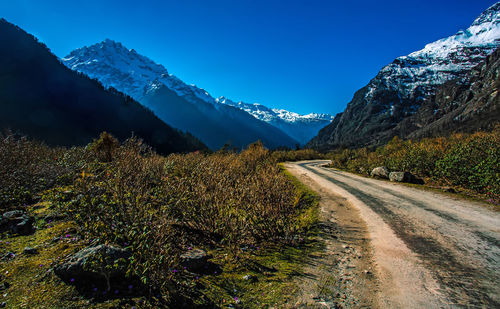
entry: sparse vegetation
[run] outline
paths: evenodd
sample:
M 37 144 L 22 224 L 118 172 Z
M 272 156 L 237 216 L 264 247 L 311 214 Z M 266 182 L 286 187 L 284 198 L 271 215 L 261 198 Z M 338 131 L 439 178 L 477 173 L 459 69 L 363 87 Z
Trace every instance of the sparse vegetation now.
M 78 171 L 84 166 L 87 155 L 83 148 L 72 148 L 68 149 L 60 148 L 51 148 L 41 143 L 7 132 L 6 134 L 0 134 L 0 210 L 4 210 L 21 205 L 32 203 L 42 191 L 57 185 L 62 186 L 72 183 L 73 179 Z
M 23 236 L 33 244 L 47 228 L 72 226 L 75 239 L 70 248 L 76 249 L 93 244 L 110 244 L 131 250 L 132 256 L 127 263 L 127 276 L 140 280 L 143 291 L 140 300 L 153 306 L 165 306 L 180 302 L 195 305 L 232 304 L 248 302 L 245 306 L 280 303 L 293 296 L 294 286 L 292 278 L 300 266 L 309 247 L 305 242 L 317 219 L 317 201 L 314 195 L 296 182 L 280 168 L 276 154 L 264 148 L 261 143 L 254 143 L 239 154 L 230 152 L 175 154 L 164 157 L 157 154 L 140 140 L 133 137 L 121 144 L 106 132 L 87 147 L 70 148 L 53 148 L 12 135 L 2 136 L 1 179 L 11 188 L 2 192 L 3 209 L 18 208 L 25 203 L 30 204 L 42 199 L 45 206 L 42 210 L 30 206 L 24 207 L 38 218 L 38 230 L 33 236 Z M 211 261 L 216 264 L 215 272 L 196 275 L 182 268 L 179 263 L 181 254 L 194 247 L 204 249 L 213 256 Z M 62 286 L 67 293 L 78 298 L 72 305 L 77 307 L 86 305 L 85 297 L 109 304 L 113 299 L 86 293 L 82 296 L 52 274 L 45 276 L 53 287 Z M 69 253 L 67 246 L 49 245 L 52 233 L 40 241 L 50 250 L 50 262 L 44 263 L 44 272 Z M 29 260 L 15 258 L 12 262 L 2 262 L 1 269 L 8 271 Z M 65 216 L 62 223 L 53 224 L 39 217 L 54 213 Z M 20 249 L 23 245 L 3 245 L 1 254 Z M 4 234 L 4 244 L 18 241 L 22 237 Z M 22 295 L 15 293 L 8 299 L 10 304 L 20 304 Z M 9 280 L 30 280 L 19 274 L 9 276 Z M 64 298 L 65 295 L 45 293 L 45 297 Z M 23 188 L 24 195 L 14 194 L 14 188 Z M 100 267 L 99 261 L 93 261 L 91 266 Z M 40 279 L 40 290 L 45 283 L 45 279 Z M 28 304 L 37 307 L 35 298 Z M 252 279 L 242 279 L 247 273 Z
M 349 171 L 368 175 L 373 168 L 379 166 L 385 166 L 394 171 L 407 171 L 436 183 L 444 185 L 453 186 L 479 194 L 487 200 L 498 203 L 500 199 L 500 126 L 491 132 L 479 132 L 472 134 L 455 134 L 449 137 L 425 138 L 418 141 L 402 140 L 396 137 L 384 146 L 371 150 L 366 148 L 356 149 L 344 149 L 329 153 L 327 157 L 332 160 L 332 167 L 344 169 Z
M 324 154 L 312 149 L 300 149 L 298 150 L 285 150 L 273 151 L 272 155 L 278 162 L 295 161 L 309 160 L 320 159 L 326 159 Z

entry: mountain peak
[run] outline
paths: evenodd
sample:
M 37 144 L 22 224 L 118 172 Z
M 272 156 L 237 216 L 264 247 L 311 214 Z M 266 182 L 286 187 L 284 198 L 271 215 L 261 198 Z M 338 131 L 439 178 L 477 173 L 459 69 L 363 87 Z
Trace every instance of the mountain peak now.
M 134 49 L 129 49 L 119 42 L 109 39 L 105 39 L 104 41 L 77 49 L 73 51 L 67 56 L 62 59 L 63 63 L 70 68 L 85 73 L 90 77 L 99 79 L 106 87 L 113 87 L 132 96 L 135 100 L 140 100 L 144 95 L 152 90 L 143 86 L 145 85 L 157 85 L 159 81 L 165 83 L 162 79 L 167 79 L 169 84 L 178 84 L 176 77 L 169 74 L 166 68 L 146 57 L 139 54 Z
M 223 105 L 235 107 L 248 113 L 257 119 L 277 127 L 302 143 L 306 142 L 318 132 L 320 128 L 328 124 L 331 119 L 331 115 L 322 115 L 316 114 L 302 115 L 284 110 L 271 109 L 258 103 L 248 104 L 241 101 L 237 103 L 223 97 L 215 99 L 206 91 L 193 84 L 189 85 L 168 72 L 163 66 L 154 62 L 150 59 L 137 53 L 131 49 L 127 49 L 122 43 L 106 39 L 102 42 L 75 50 L 62 60 L 65 65 L 72 69 L 86 74 L 90 77 L 98 79 L 104 86 L 114 88 L 129 95 L 140 102 L 145 98 L 151 96 L 164 86 L 173 91 L 179 96 L 196 105 L 201 101 L 212 105 L 217 109 Z M 304 129 L 306 133 L 296 133 L 300 129 Z M 291 128 L 297 124 L 298 128 Z
M 329 126 L 323 129 L 317 137 L 311 141 L 309 145 L 315 147 L 335 147 L 344 146 L 355 147 L 370 146 L 382 144 L 392 137 L 393 129 L 405 118 L 415 114 L 419 109 L 426 97 L 433 95 L 438 87 L 452 80 L 459 84 L 467 84 L 471 77 L 470 71 L 485 59 L 500 46 L 500 2 L 497 2 L 476 18 L 469 28 L 459 31 L 455 34 L 428 44 L 422 49 L 405 56 L 399 57 L 381 69 L 375 78 L 370 81 L 368 85 L 357 92 L 342 114 L 335 118 Z
M 107 38 L 102 41 L 103 42 L 97 43 L 103 45 L 118 46 L 116 45 L 120 46 L 123 46 L 121 42 L 118 42 L 108 38 Z
M 492 23 L 496 24 L 500 23 L 500 2 L 497 2 L 485 11 L 473 22 L 471 26 L 478 26 L 487 23 Z

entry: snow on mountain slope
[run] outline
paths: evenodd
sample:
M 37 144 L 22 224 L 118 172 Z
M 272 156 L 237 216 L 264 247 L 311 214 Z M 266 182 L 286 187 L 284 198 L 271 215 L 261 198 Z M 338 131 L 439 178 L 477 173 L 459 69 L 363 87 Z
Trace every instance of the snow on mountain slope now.
M 333 116 L 328 114 L 320 114 L 312 113 L 305 115 L 303 115 L 282 109 L 272 109 L 258 103 L 251 104 L 242 102 L 234 102 L 224 97 L 220 97 L 215 100 L 219 103 L 236 107 L 242 109 L 258 119 L 266 122 L 282 130 L 302 144 L 306 143 L 317 134 L 319 130 L 329 124 L 333 120 Z
M 358 147 L 384 144 L 391 136 L 391 131 L 405 118 L 415 114 L 426 97 L 434 94 L 437 87 L 451 80 L 464 84 L 471 78 L 470 71 L 500 46 L 500 1 L 484 11 L 466 30 L 461 30 L 451 36 L 426 45 L 423 49 L 395 59 L 392 63 L 384 67 L 368 85 L 357 91 L 343 113 L 339 114 L 332 123 L 320 131 L 318 135 L 310 142 L 308 146 L 324 149 L 346 146 L 351 147 Z
M 199 104 L 200 101 L 213 105 L 216 109 L 220 107 L 219 103 L 235 107 L 247 112 L 259 120 L 266 122 L 285 132 L 293 138 L 303 144 L 316 135 L 319 130 L 330 122 L 332 118 L 330 115 L 318 114 L 301 115 L 284 110 L 271 109 L 259 104 L 235 103 L 229 100 L 214 99 L 208 92 L 193 85 L 188 85 L 175 76 L 169 73 L 166 68 L 139 54 L 134 49 L 128 49 L 120 43 L 107 39 L 102 42 L 88 47 L 84 47 L 73 51 L 66 57 L 62 59 L 63 63 L 73 70 L 78 71 L 98 80 L 107 87 L 113 87 L 142 103 L 147 96 L 157 91 L 164 86 L 173 91 L 179 96 L 194 104 Z
M 81 72 L 92 78 L 96 78 L 107 87 L 113 87 L 129 95 L 140 102 L 147 93 L 151 92 L 159 88 L 161 84 L 176 92 L 180 96 L 184 97 L 188 100 L 193 101 L 200 99 L 208 103 L 214 104 L 215 100 L 204 90 L 193 85 L 188 85 L 173 75 L 168 73 L 167 69 L 146 57 L 139 54 L 134 49 L 128 49 L 120 43 L 107 39 L 102 42 L 88 47 L 79 48 L 73 51 L 66 57 L 62 58 L 62 62 L 67 66 L 73 70 Z
M 61 60 L 64 64 L 73 70 L 80 72 L 98 80 L 106 87 L 112 87 L 132 97 L 153 111 L 160 119 L 176 128 L 192 133 L 203 141 L 206 145 L 215 150 L 226 144 L 230 144 L 235 147 L 242 148 L 251 143 L 260 140 L 268 147 L 273 148 L 283 146 L 293 147 L 298 142 L 278 128 L 256 118 L 241 109 L 227 105 L 220 104 L 204 90 L 192 85 L 188 85 L 168 72 L 166 68 L 139 54 L 135 50 L 126 48 L 120 43 L 108 39 L 100 43 L 75 50 Z
M 500 1 L 484 12 L 465 30 L 460 30 L 454 35 L 428 44 L 421 50 L 412 53 L 406 56 L 399 57 L 392 63 L 384 67 L 378 75 L 379 79 L 376 83 L 371 82 L 365 99 L 371 100 L 380 84 L 386 85 L 390 88 L 397 89 L 403 97 L 410 97 L 416 95 L 425 96 L 432 93 L 435 85 L 440 85 L 449 80 L 463 77 L 465 72 L 470 70 L 495 50 L 500 44 Z

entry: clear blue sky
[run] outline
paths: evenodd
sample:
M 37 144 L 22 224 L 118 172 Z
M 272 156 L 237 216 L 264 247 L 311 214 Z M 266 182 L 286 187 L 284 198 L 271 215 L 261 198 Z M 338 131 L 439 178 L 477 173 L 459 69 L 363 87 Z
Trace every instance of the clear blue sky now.
M 292 0 L 229 0 L 225 1 L 211 0 L 116 1 L 106 0 L 66 1 L 52 0 L 1 0 L 0 5 L 0 16 L 38 37 L 59 57 L 63 57 L 75 48 L 96 43 L 108 38 L 118 41 L 161 64 L 184 81 L 202 87 L 216 97 L 222 95 L 237 101 L 258 102 L 271 107 L 284 108 L 301 113 L 318 112 L 336 113 L 342 111 L 351 99 L 355 91 L 368 83 L 384 65 L 390 63 L 394 58 L 422 48 L 425 44 L 454 33 L 460 29 L 467 28 L 480 13 L 497 1 L 491 0 L 346 1 Z

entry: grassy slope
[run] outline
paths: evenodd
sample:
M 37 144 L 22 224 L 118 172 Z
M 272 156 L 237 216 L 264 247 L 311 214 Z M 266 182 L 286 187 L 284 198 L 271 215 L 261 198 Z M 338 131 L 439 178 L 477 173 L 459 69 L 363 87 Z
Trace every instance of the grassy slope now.
M 224 266 L 221 275 L 207 276 L 201 280 L 205 286 L 204 293 L 216 304 L 222 306 L 230 304 L 240 303 L 244 308 L 259 308 L 271 306 L 280 307 L 293 300 L 297 291 L 297 287 L 294 278 L 301 275 L 302 266 L 309 254 L 319 249 L 319 244 L 315 242 L 314 237 L 316 233 L 315 224 L 318 219 L 318 208 L 319 196 L 301 183 L 283 168 L 284 173 L 292 180 L 304 204 L 304 210 L 300 216 L 301 226 L 310 228 L 304 237 L 298 240 L 299 246 L 280 246 L 274 245 L 250 250 L 238 257 L 239 262 L 225 259 L 233 254 L 226 252 L 212 252 L 215 257 L 213 261 Z M 243 280 L 244 275 L 251 275 L 255 280 Z
M 312 252 L 318 250 L 318 244 L 312 240 L 315 232 L 314 225 L 318 215 L 318 197 L 284 170 L 297 187 L 297 196 L 301 197 L 303 210 L 300 216 L 301 225 L 310 228 L 296 246 L 265 245 L 245 250 L 240 250 L 236 253 L 221 249 L 210 252 L 213 256 L 211 261 L 221 266 L 222 272 L 198 277 L 180 276 L 180 284 L 185 288 L 195 304 L 203 306 L 214 306 L 226 307 L 231 304 L 246 308 L 257 308 L 283 305 L 293 299 L 297 288 L 294 278 L 299 275 L 306 257 Z M 28 236 L 15 236 L 3 235 L 0 244 L 0 257 L 9 252 L 16 253 L 16 258 L 9 260 L 0 260 L 1 286 L 7 281 L 10 286 L 2 290 L 0 302 L 6 302 L 8 308 L 102 308 L 123 307 L 150 308 L 155 306 L 155 300 L 121 294 L 116 299 L 98 300 L 83 297 L 74 286 L 65 284 L 54 275 L 51 268 L 67 255 L 75 252 L 84 247 L 85 243 L 76 234 L 77 229 L 73 222 L 64 221 L 48 222 L 42 219 L 37 219 L 37 232 Z M 27 209 L 38 218 L 43 218 L 53 211 L 48 203 L 40 203 Z M 40 251 L 38 255 L 27 255 L 22 253 L 26 246 L 35 247 Z M 245 275 L 250 275 L 252 279 L 244 280 Z M 53 238 L 61 238 L 56 243 Z

